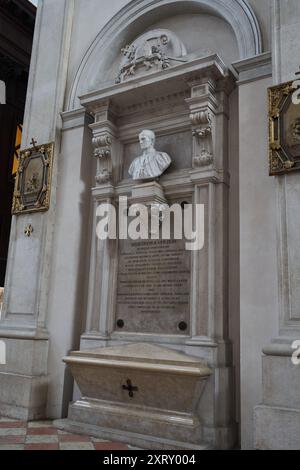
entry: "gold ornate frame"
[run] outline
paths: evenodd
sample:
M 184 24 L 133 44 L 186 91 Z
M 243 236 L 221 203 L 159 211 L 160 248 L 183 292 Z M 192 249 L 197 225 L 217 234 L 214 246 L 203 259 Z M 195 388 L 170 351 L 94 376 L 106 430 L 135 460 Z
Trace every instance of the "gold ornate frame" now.
M 270 175 L 277 175 L 289 173 L 300 169 L 300 106 L 293 103 L 292 97 L 295 92 L 293 81 L 269 88 L 268 92 L 269 96 L 269 155 Z
M 12 214 L 17 214 L 42 211 L 46 211 L 49 209 L 53 159 L 53 155 L 54 143 L 44 144 L 33 148 L 20 150 L 19 165 L 16 176 L 12 210 Z

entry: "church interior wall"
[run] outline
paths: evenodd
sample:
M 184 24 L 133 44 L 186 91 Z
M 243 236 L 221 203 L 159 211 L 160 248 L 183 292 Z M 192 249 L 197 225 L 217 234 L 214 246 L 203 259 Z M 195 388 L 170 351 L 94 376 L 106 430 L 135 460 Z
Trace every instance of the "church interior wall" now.
M 256 403 L 260 403 L 262 399 L 262 382 L 261 359 L 263 346 L 274 336 L 278 323 L 278 303 L 276 225 L 275 217 L 277 205 L 274 179 L 270 178 L 268 174 L 267 149 L 268 136 L 267 117 L 267 89 L 271 84 L 271 79 L 267 78 L 240 86 L 240 92 L 239 113 L 240 117 L 239 128 L 240 143 L 239 174 L 240 196 L 240 301 L 241 373 L 241 418 L 242 428 L 241 432 L 243 448 L 253 448 L 253 433 L 248 431 L 253 429 L 253 409 Z
M 243 448 L 253 448 L 253 407 L 262 401 L 261 384 L 262 380 L 261 361 L 261 349 L 278 332 L 278 319 L 276 239 L 276 201 L 274 180 L 268 176 L 267 159 L 267 89 L 271 84 L 270 77 L 239 85 L 230 96 L 229 143 L 229 169 L 231 176 L 231 186 L 229 194 L 229 323 L 229 336 L 232 342 L 235 369 L 236 417 L 241 413 L 241 439 Z M 55 212 L 50 213 L 48 226 L 53 232 L 52 257 L 48 256 L 49 274 L 43 286 L 44 306 L 47 316 L 46 324 L 50 334 L 48 362 L 49 385 L 47 405 L 47 416 L 60 417 L 71 399 L 73 382 L 61 359 L 71 350 L 79 347 L 80 335 L 83 331 L 88 292 L 87 287 L 89 248 L 91 236 L 91 204 L 90 189 L 93 185 L 94 164 L 88 117 L 82 112 L 80 125 L 63 129 L 59 145 Z M 32 85 L 28 95 L 27 113 L 29 117 L 23 143 L 28 143 L 29 136 L 38 130 L 40 140 L 49 140 L 62 130 L 59 112 L 68 110 L 75 76 L 88 48 L 99 32 L 120 9 L 127 4 L 126 0 L 101 0 L 101 10 L 98 0 L 75 1 L 69 28 L 69 45 L 65 43 L 63 78 L 59 73 L 61 62 L 59 46 L 64 28 L 61 0 L 53 3 L 57 18 L 62 18 L 55 26 L 47 24 L 47 7 L 43 11 L 43 16 L 38 19 L 42 33 L 33 64 Z M 222 18 L 213 15 L 211 11 L 194 9 L 194 2 L 186 2 L 190 5 L 182 16 L 177 9 L 164 8 L 143 17 L 125 30 L 107 48 L 93 70 L 98 72 L 85 77 L 85 92 L 98 88 L 105 82 L 114 81 L 121 58 L 120 49 L 148 29 L 165 28 L 173 30 L 184 43 L 191 58 L 217 52 L 228 67 L 240 59 L 237 40 L 232 29 Z M 185 168 L 189 158 L 188 134 L 183 131 L 177 142 L 165 135 L 157 137 L 158 146 L 167 147 L 168 152 L 173 155 L 178 170 Z M 270 1 L 249 0 L 259 20 L 263 36 L 263 51 L 271 50 Z M 125 144 L 125 179 L 130 156 L 137 151 L 137 140 Z M 25 289 L 21 293 L 30 311 L 35 309 L 35 298 Z M 53 47 L 46 60 L 40 52 L 54 37 L 57 42 L 57 50 Z M 39 264 L 40 254 L 28 254 L 20 241 L 21 252 Z M 24 257 L 21 285 L 28 274 Z M 13 305 L 16 312 L 21 305 Z M 295 63 L 289 67 L 289 76 Z
M 174 31 L 183 41 L 189 54 L 196 57 L 216 52 L 228 66 L 239 59 L 239 55 L 236 38 L 232 29 L 224 20 L 207 12 L 200 13 L 170 14 L 170 9 L 164 11 L 160 11 L 159 20 L 154 16 L 147 16 L 135 24 L 119 38 L 101 59 L 103 65 L 98 69 L 98 75 L 86 84 L 87 90 L 96 89 L 103 83 L 114 80 L 118 69 L 120 58 L 120 48 L 147 29 L 166 28 Z M 232 153 L 229 164 L 232 175 L 232 187 L 230 191 L 230 242 L 231 252 L 229 269 L 230 275 L 230 306 L 229 333 L 233 343 L 236 372 L 236 398 L 239 395 L 239 292 L 237 287 L 239 258 L 236 247 L 239 224 L 239 183 L 238 179 L 239 171 L 239 165 L 237 149 L 238 142 L 234 141 L 238 124 L 237 116 L 232 116 L 231 137 Z M 89 1 L 84 8 L 81 2 L 75 2 L 75 10 L 68 70 L 66 97 L 69 95 L 72 83 L 83 54 L 101 28 L 101 23 L 105 24 L 108 20 L 113 7 L 108 6 L 107 2 L 103 2 L 103 10 L 99 18 L 95 15 L 96 7 L 96 2 Z M 59 347 L 52 358 L 50 353 L 50 366 L 56 369 L 59 358 L 59 353 L 63 348 Z M 137 143 L 133 142 L 125 145 L 125 160 L 128 153 L 132 153 L 137 147 Z M 237 112 L 237 91 L 231 99 L 232 111 Z M 186 153 L 187 146 L 181 138 L 182 147 Z M 48 407 L 52 407 L 52 398 L 50 393 Z M 51 311 L 57 311 L 58 304 L 55 308 L 55 300 Z M 161 137 L 161 143 L 165 144 L 166 137 Z M 259 388 L 259 380 L 256 376 L 256 387 Z M 251 406 L 250 402 L 247 407 L 249 416 Z M 239 406 L 237 401 L 236 412 L 239 415 Z M 57 386 L 53 384 L 52 391 L 57 390 Z M 174 155 L 180 153 L 180 145 Z M 181 154 L 180 163 L 181 167 L 183 163 Z M 61 386 L 64 382 L 60 378 Z M 73 302 L 69 300 L 70 306 Z M 64 105 L 67 106 L 67 99 Z

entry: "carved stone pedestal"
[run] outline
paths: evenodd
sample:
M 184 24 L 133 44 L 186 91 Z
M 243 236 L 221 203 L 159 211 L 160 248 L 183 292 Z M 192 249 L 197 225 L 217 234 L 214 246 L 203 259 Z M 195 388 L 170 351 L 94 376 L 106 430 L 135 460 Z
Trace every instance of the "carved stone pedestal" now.
M 155 204 L 163 204 L 167 203 L 164 193 L 163 187 L 155 181 L 152 182 L 144 183 L 133 187 L 132 190 L 131 203 L 136 203 L 148 205 Z
M 125 441 L 136 446 L 152 449 L 201 449 L 209 446 L 199 445 L 202 441 L 202 428 L 198 416 L 198 405 L 207 379 L 211 373 L 210 369 L 198 359 L 164 348 L 144 343 L 108 348 L 103 348 L 74 352 L 63 360 L 69 365 L 83 397 L 70 405 L 68 419 L 56 421 L 56 425 L 61 429 L 80 432 L 84 431 L 108 439 Z

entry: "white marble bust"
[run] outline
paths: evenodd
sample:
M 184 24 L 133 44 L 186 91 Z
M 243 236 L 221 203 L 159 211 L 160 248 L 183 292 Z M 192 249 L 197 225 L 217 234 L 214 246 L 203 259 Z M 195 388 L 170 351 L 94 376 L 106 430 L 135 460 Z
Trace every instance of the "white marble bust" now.
M 150 130 L 143 130 L 139 136 L 139 140 L 142 151 L 143 149 L 143 154 L 135 159 L 132 163 L 129 169 L 129 173 L 133 180 L 144 180 L 153 179 L 161 176 L 164 172 L 170 165 L 172 161 L 170 157 L 167 153 L 158 151 L 154 148 L 155 142 L 155 133 Z

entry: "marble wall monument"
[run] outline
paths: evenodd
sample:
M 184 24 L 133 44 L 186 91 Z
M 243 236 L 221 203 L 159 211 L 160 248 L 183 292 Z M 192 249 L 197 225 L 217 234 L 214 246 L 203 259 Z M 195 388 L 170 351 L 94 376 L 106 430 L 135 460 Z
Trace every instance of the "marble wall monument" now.
M 84 397 L 70 405 L 68 419 L 57 423 L 60 428 L 72 430 L 79 426 L 93 426 L 94 434 L 116 438 L 130 432 L 130 442 L 152 448 L 167 448 L 187 448 L 231 447 L 237 437 L 232 406 L 233 393 L 231 348 L 226 325 L 228 320 L 226 278 L 228 255 L 226 246 L 228 177 L 227 169 L 228 97 L 234 87 L 234 78 L 217 54 L 191 61 L 183 57 L 168 66 L 161 66 L 162 51 L 152 43 L 162 37 L 162 31 L 147 32 L 146 40 L 152 44 L 146 60 L 131 54 L 131 69 L 123 64 L 115 84 L 97 89 L 81 97 L 81 105 L 95 117 L 90 127 L 96 163 L 95 186 L 91 189 L 94 203 L 93 228 L 97 223 L 97 207 L 104 202 L 118 206 L 118 196 L 126 196 L 130 204 L 176 203 L 183 209 L 185 204 L 203 204 L 205 208 L 205 247 L 200 251 L 186 252 L 184 240 L 99 240 L 93 232 L 91 250 L 86 331 L 81 337 L 81 350 L 65 358 Z M 161 409 L 170 393 L 170 387 L 184 387 L 195 407 L 187 409 L 179 399 L 179 394 L 171 406 Z M 162 369 L 168 378 L 165 384 L 161 383 L 159 395 L 151 385 L 161 380 Z M 168 36 L 182 53 L 186 54 L 175 34 L 168 32 Z M 95 393 L 101 377 L 105 378 L 105 394 Z M 110 422 L 105 410 L 108 405 L 113 417 Z M 129 395 L 127 383 L 137 391 Z M 142 424 L 136 424 L 141 412 L 143 416 Z M 161 425 L 160 432 L 155 424 L 158 418 Z M 144 387 L 148 380 L 150 391 Z M 90 374 L 84 366 L 92 368 Z M 126 414 L 126 424 L 121 417 Z
M 21 148 L 29 148 L 32 135 L 40 142 L 54 142 L 53 169 L 49 211 L 42 213 L 21 214 L 13 217 L 0 327 L 0 340 L 6 347 L 6 364 L 0 364 L 0 413 L 18 419 L 60 418 L 68 413 L 68 420 L 58 425 L 78 432 L 91 432 L 147 448 L 229 448 L 238 443 L 237 422 L 239 422 L 241 448 L 299 448 L 299 369 L 291 363 L 292 344 L 299 339 L 299 215 L 299 175 L 268 176 L 267 88 L 293 79 L 299 67 L 299 2 L 288 0 L 114 0 L 92 0 L 39 0 Z M 130 203 L 199 203 L 205 206 L 205 247 L 199 252 L 187 253 L 179 241 L 163 245 L 121 240 L 100 241 L 96 236 L 97 209 L 104 201 L 117 205 L 120 196 L 126 196 Z M 154 149 L 170 156 L 173 163 L 156 179 L 134 180 L 128 171 L 135 158 L 142 155 L 138 135 L 144 129 L 151 129 L 156 135 Z M 24 234 L 25 227 L 33 227 L 30 238 Z M 73 394 L 73 376 L 80 389 Z

